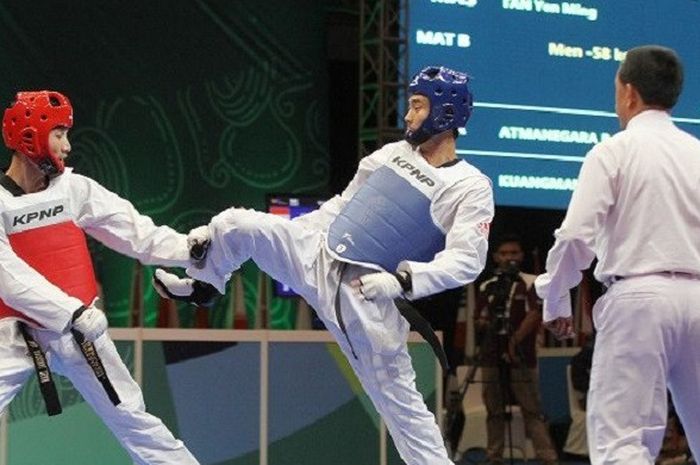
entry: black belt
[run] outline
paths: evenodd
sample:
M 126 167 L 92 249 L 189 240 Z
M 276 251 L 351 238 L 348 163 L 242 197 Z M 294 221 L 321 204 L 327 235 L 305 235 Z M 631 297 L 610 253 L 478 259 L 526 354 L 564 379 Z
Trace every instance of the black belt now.
M 37 375 L 40 390 L 49 416 L 53 416 L 62 413 L 62 409 L 55 384 L 45 355 L 41 348 L 29 332 L 26 324 L 21 321 L 18 325 L 33 361 Z M 78 330 L 70 330 L 79 346 L 83 355 L 100 383 L 101 383 L 109 398 L 115 406 L 121 403 L 120 399 L 107 375 L 103 365 L 92 342 L 85 340 L 84 336 Z
M 627 279 L 639 277 L 654 276 L 678 277 L 682 278 L 691 279 L 695 279 L 700 280 L 700 275 L 695 273 L 678 271 L 657 271 L 659 272 L 654 272 L 631 275 L 624 276 L 622 275 L 614 275 L 607 279 L 605 283 L 606 288 L 609 288 L 615 282 Z
M 443 347 L 429 323 L 406 299 L 395 299 L 394 303 L 401 314 L 409 323 L 423 338 L 430 345 L 444 370 L 448 370 L 449 368 L 446 354 Z M 345 327 L 341 311 L 340 300 L 340 288 L 347 263 L 342 263 L 339 274 L 339 282 L 335 300 L 335 312 L 339 327 L 345 336 L 350 348 L 351 352 L 355 359 L 358 359 Z
M 40 391 L 45 403 L 47 414 L 53 416 L 62 413 L 62 409 L 55 384 L 45 355 L 39 345 L 31 335 L 26 324 L 20 321 L 18 325 L 33 361 L 39 384 Z
M 352 354 L 355 359 L 358 359 L 351 341 L 345 327 L 344 321 L 342 315 L 340 301 L 340 291 L 342 283 L 342 279 L 344 274 L 347 267 L 347 263 L 342 261 L 340 271 L 339 269 L 338 287 L 336 291 L 335 302 L 335 312 L 339 327 L 345 336 Z
M 91 341 L 85 339 L 84 335 L 75 329 L 70 329 L 82 353 L 88 364 L 92 369 L 99 382 L 103 387 L 114 406 L 120 405 L 121 401 L 117 393 L 107 375 L 103 365 L 94 345 Z
M 395 299 L 395 304 L 403 317 L 410 323 L 411 327 L 421 335 L 426 342 L 428 342 L 439 361 L 445 371 L 449 370 L 449 366 L 446 354 L 443 347 L 434 331 L 427 320 L 419 313 L 417 309 L 410 304 L 410 302 L 404 299 Z

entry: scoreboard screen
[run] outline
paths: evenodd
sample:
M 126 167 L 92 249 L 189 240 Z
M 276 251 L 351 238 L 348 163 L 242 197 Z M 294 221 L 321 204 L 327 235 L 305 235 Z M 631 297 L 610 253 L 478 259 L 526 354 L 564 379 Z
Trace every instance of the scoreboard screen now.
M 466 72 L 472 77 L 471 86 L 475 99 L 475 107 L 465 135 L 458 138 L 458 154 L 479 168 L 492 179 L 497 205 L 561 209 L 567 206 L 585 155 L 593 145 L 619 131 L 619 125 L 614 110 L 614 76 L 628 49 L 639 45 L 656 44 L 674 48 L 685 65 L 685 89 L 672 115 L 680 128 L 700 136 L 700 2 L 696 0 L 639 1 L 635 0 L 584 0 L 576 3 L 539 0 L 410 0 L 407 14 L 409 28 L 408 65 L 411 75 L 428 65 L 442 65 Z

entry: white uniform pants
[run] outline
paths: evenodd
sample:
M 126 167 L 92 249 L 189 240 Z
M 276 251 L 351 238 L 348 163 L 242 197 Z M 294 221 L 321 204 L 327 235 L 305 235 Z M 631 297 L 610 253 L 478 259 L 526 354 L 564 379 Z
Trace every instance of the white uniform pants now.
M 671 392 L 694 456 L 700 458 L 700 280 L 678 275 L 672 276 L 659 274 L 625 279 L 614 283 L 595 305 L 593 315 L 597 332 L 588 400 L 587 421 L 590 457 L 593 465 L 652 465 L 661 447 L 667 419 L 667 386 Z
M 375 407 L 384 420 L 402 459 L 409 465 L 444 465 L 451 464 L 433 414 L 428 410 L 415 384 L 415 374 L 407 348 L 409 325 L 392 302 L 381 304 L 359 300 L 349 285 L 350 280 L 372 271 L 362 267 L 344 264 L 333 259 L 325 250 L 322 234 L 281 217 L 244 209 L 230 209 L 214 218 L 210 227 L 214 229 L 206 266 L 201 275 L 190 273 L 195 277 L 208 275 L 210 262 L 216 263 L 217 270 L 231 272 L 250 258 L 264 271 L 274 278 L 288 285 L 305 298 L 318 314 L 338 342 Z M 341 331 L 336 314 L 336 298 L 339 303 L 348 337 Z M 342 282 L 338 281 L 344 266 Z
M 193 465 L 199 463 L 181 442 L 174 437 L 161 420 L 146 412 L 141 391 L 120 357 L 112 341 L 106 333 L 95 341 L 95 348 L 101 359 L 109 378 L 121 400 L 121 404 L 115 407 L 109 399 L 104 389 L 87 363 L 71 334 L 61 335 L 47 330 L 29 330 L 46 355 L 52 372 L 66 376 L 113 433 L 135 462 L 140 465 Z M 35 375 L 34 365 L 27 353 L 27 346 L 20 332 L 16 321 L 7 320 L 0 322 L 0 412 L 4 411 L 29 377 Z

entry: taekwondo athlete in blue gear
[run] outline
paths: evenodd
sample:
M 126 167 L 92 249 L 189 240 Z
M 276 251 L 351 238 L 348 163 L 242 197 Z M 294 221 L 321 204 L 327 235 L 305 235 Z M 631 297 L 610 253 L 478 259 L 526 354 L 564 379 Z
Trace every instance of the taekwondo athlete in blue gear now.
M 322 205 L 319 210 L 291 220 L 251 210 L 231 208 L 215 216 L 207 226 L 196 228 L 188 234 L 191 243 L 208 243 L 208 251 L 201 267 L 188 267 L 186 280 L 157 269 L 160 292 L 189 299 L 195 279 L 213 284 L 221 293 L 232 272 L 251 257 L 264 272 L 293 288 L 313 306 L 342 349 L 374 405 L 384 419 L 401 456 L 408 465 L 451 465 L 437 422 L 415 386 L 415 372 L 406 346 L 410 325 L 397 308 L 394 298 L 414 299 L 470 283 L 480 274 L 486 261 L 488 232 L 493 214 L 492 187 L 487 177 L 456 155 L 457 128 L 464 127 L 473 109 L 467 74 L 440 67 L 428 67 L 416 75 L 410 85 L 405 140 L 388 144 L 361 160 L 357 173 L 344 191 Z

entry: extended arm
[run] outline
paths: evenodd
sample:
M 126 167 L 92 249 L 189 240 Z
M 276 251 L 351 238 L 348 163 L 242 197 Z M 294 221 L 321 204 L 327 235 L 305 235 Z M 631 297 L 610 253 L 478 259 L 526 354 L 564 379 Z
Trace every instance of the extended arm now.
M 553 329 L 560 332 L 570 330 L 571 305 L 568 291 L 580 282 L 583 270 L 589 267 L 595 256 L 594 250 L 596 237 L 605 224 L 609 210 L 614 202 L 614 193 L 617 174 L 612 155 L 601 149 L 593 150 L 584 161 L 576 188 L 574 192 L 565 218 L 561 226 L 555 233 L 555 243 L 548 255 L 546 265 L 546 273 L 538 277 L 535 284 L 538 295 L 544 300 L 543 316 L 544 322 L 552 322 Z
M 472 282 L 478 277 L 485 265 L 488 248 L 488 230 L 493 217 L 493 197 L 490 183 L 484 176 L 464 181 L 468 184 L 454 201 L 457 206 L 452 223 L 447 232 L 445 250 L 437 254 L 433 260 L 426 263 L 405 261 L 399 264 L 399 271 L 407 271 L 411 274 L 412 290 L 408 297 L 414 299 L 422 297 Z
M 83 191 L 74 196 L 75 201 L 80 203 L 74 206 L 79 213 L 78 224 L 90 235 L 115 251 L 136 259 L 145 264 L 185 267 L 189 264 L 189 252 L 186 235 L 182 234 L 167 226 L 156 226 L 151 218 L 139 213 L 130 202 L 111 192 L 93 180 L 81 176 L 76 188 Z
M 459 287 L 475 280 L 481 272 L 485 264 L 488 245 L 488 229 L 493 216 L 493 202 L 490 182 L 486 178 L 479 176 L 466 179 L 459 188 L 446 193 L 442 202 L 449 205 L 456 205 L 449 220 L 445 251 L 440 252 L 429 262 L 402 261 L 395 273 L 380 272 L 365 275 L 351 283 L 361 295 L 370 300 L 377 298 L 395 298 L 401 296 L 411 299 L 417 299 L 448 289 Z

